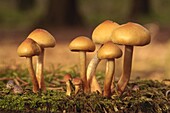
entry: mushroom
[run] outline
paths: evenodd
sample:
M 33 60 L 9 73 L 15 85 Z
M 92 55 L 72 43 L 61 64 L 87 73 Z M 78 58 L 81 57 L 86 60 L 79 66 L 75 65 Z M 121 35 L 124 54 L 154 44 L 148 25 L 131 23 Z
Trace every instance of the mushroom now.
M 6 85 L 6 88 L 9 89 L 13 89 L 14 85 L 15 85 L 13 80 L 9 80 Z
M 23 87 L 21 87 L 17 85 L 16 84 L 13 88 L 14 95 L 15 94 L 22 94 L 24 92 L 22 88 Z
M 24 40 L 19 47 L 18 46 L 17 52 L 20 57 L 26 57 L 27 59 L 27 64 L 29 73 L 32 81 L 33 87 L 33 92 L 35 93 L 37 92 L 39 88 L 36 76 L 35 75 L 34 68 L 33 70 L 32 58 L 33 56 L 38 55 L 41 53 L 41 49 L 40 46 L 33 40 L 28 38 Z
M 74 78 L 73 77 L 72 82 L 75 87 L 75 94 L 77 94 L 81 88 L 82 84 L 82 80 L 79 78 Z
M 122 56 L 122 52 L 120 48 L 112 42 L 110 41 L 108 42 L 107 42 L 98 50 L 98 54 L 97 55 L 99 59 L 106 59 L 107 61 L 106 70 L 104 84 L 104 89 L 103 96 L 110 97 L 111 93 L 111 84 L 114 76 L 113 76 L 115 69 L 115 60 L 116 58 L 120 58 Z
M 121 95 L 124 91 L 130 78 L 131 72 L 132 61 L 133 51 L 134 46 L 142 46 L 146 45 L 150 43 L 151 38 L 150 34 L 148 30 L 142 26 L 136 23 L 129 22 L 127 23 L 120 26 L 120 27 L 113 31 L 111 38 L 112 38 L 113 43 L 115 43 L 125 45 L 124 52 L 123 72 L 118 82 L 117 89 L 118 87 L 118 91 L 120 94 Z
M 66 74 L 64 77 L 64 80 L 66 84 L 66 95 L 70 96 L 71 94 L 71 83 L 70 82 L 72 78 L 70 74 Z
M 92 34 L 92 38 L 93 42 L 100 45 L 99 50 L 102 45 L 103 44 L 109 41 L 111 41 L 111 38 L 110 37 L 112 33 L 112 31 L 118 27 L 120 27 L 118 26 L 120 25 L 115 22 L 109 21 L 111 20 L 107 20 L 103 22 L 97 26 L 94 30 Z M 91 88 L 91 92 L 98 91 L 101 93 L 102 93 L 101 89 L 96 79 L 95 73 L 98 63 L 99 65 L 100 59 L 97 58 L 97 53 L 96 53 L 90 62 L 87 68 L 87 78 L 88 86 L 89 84 Z
M 70 43 L 69 47 L 71 51 L 79 52 L 80 56 L 80 76 L 82 80 L 83 84 L 83 91 L 86 93 L 90 92 L 89 91 L 89 87 L 87 83 L 86 70 L 86 52 L 93 52 L 95 50 L 95 46 L 93 42 L 87 37 L 83 36 L 80 36 L 76 38 Z
M 45 48 L 47 48 L 54 47 L 56 44 L 55 38 L 47 31 L 43 29 L 35 29 L 35 30 L 31 32 L 27 38 L 29 38 L 33 40 L 39 44 L 41 48 L 42 51 L 38 57 L 36 68 L 36 75 L 38 82 L 40 90 L 46 91 L 46 87 L 44 81 L 43 71 L 44 65 L 44 56 Z

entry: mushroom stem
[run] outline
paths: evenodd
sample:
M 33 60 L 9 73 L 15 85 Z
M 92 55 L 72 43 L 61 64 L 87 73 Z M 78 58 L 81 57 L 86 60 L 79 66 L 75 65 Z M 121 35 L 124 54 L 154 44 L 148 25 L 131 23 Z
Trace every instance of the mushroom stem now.
M 32 63 L 32 57 L 27 57 L 27 63 L 28 69 L 31 79 L 33 86 L 33 92 L 36 93 L 37 93 L 37 92 L 39 88 L 36 76 L 35 75 L 35 74 Z
M 87 68 L 87 81 L 90 83 L 92 79 L 93 75 L 95 75 L 95 72 L 98 65 L 101 60 L 97 57 L 97 54 L 95 54 L 95 55 L 90 62 Z
M 100 92 L 98 93 L 102 94 L 102 91 L 98 82 L 95 75 L 92 77 L 92 80 L 90 86 L 90 91 L 93 92 Z
M 71 86 L 70 81 L 67 81 L 66 84 L 66 95 L 70 96 L 71 94 Z
M 104 89 L 103 96 L 109 97 L 111 94 L 111 85 L 113 77 L 113 76 L 115 69 L 115 60 L 113 59 L 109 59 L 108 61 L 107 59 L 106 70 L 105 76 L 106 74 L 105 78 L 104 83 Z
M 44 63 L 44 54 L 45 50 L 42 48 L 41 47 L 42 51 L 38 57 L 37 61 L 36 74 L 36 75 L 38 82 L 40 90 L 45 91 L 46 91 L 46 86 L 45 85 L 43 73 Z
M 96 91 L 100 91 L 98 92 L 102 93 L 101 89 L 96 79 L 95 72 L 96 74 L 96 69 L 101 60 L 97 57 L 97 53 L 96 53 L 90 62 L 87 68 L 87 83 L 91 90 L 91 92 Z M 103 46 L 101 45 L 98 50 Z
M 86 93 L 90 92 L 89 91 L 89 86 L 87 84 L 86 69 L 86 52 L 82 51 L 78 52 L 80 53 L 80 76 L 82 80 L 83 84 L 83 91 Z
M 80 90 L 80 85 L 75 85 L 75 94 L 79 94 L 78 93 Z
M 90 87 L 92 92 L 95 91 L 99 91 L 101 93 L 102 92 L 100 87 L 96 79 L 95 72 L 96 74 L 96 69 L 98 65 L 101 60 L 97 58 L 97 54 L 95 54 L 95 55 L 91 61 L 90 62 L 87 69 L 87 83 L 89 87 Z
M 117 85 L 118 91 L 120 94 L 121 95 L 124 91 L 127 85 L 127 84 L 129 81 L 131 73 L 132 60 L 133 54 L 133 46 L 125 45 L 124 60 L 123 68 L 123 72 L 119 80 Z

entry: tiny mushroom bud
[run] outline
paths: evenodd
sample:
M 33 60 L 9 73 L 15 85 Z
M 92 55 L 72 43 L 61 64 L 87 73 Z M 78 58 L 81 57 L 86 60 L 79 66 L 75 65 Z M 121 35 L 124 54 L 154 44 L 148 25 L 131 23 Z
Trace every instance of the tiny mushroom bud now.
M 70 43 L 69 47 L 71 51 L 74 51 L 79 52 L 80 56 L 80 76 L 82 80 L 83 84 L 83 91 L 86 93 L 90 92 L 89 91 L 89 87 L 87 83 L 86 72 L 86 52 L 93 52 L 95 50 L 95 46 L 93 42 L 87 37 L 83 36 L 80 36 L 76 38 Z
M 133 91 L 139 91 L 140 89 L 138 85 L 134 85 L 132 88 Z
M 41 48 L 39 46 L 34 40 L 28 38 L 24 40 L 19 47 L 18 46 L 17 52 L 20 57 L 26 57 L 27 59 L 27 64 L 29 73 L 32 81 L 33 87 L 33 92 L 37 93 L 35 92 L 37 92 L 39 88 L 36 76 L 35 77 L 35 73 L 33 67 L 32 61 L 32 57 L 36 55 L 39 55 L 41 51 Z
M 17 85 L 15 85 L 13 89 L 14 94 L 22 94 L 24 92 L 22 88 L 23 87 L 21 87 Z
M 103 95 L 107 97 L 110 97 L 111 95 L 111 84 L 114 76 L 113 76 L 115 69 L 115 58 L 120 58 L 122 56 L 122 52 L 120 48 L 112 42 L 110 41 L 108 42 L 107 42 L 99 49 L 98 54 L 98 58 L 101 59 L 107 59 L 106 73 L 104 83 L 104 90 Z
M 151 36 L 148 30 L 142 26 L 136 23 L 129 22 L 127 23 L 122 25 L 116 29 L 112 32 L 112 36 L 111 36 L 113 43 L 120 44 L 126 45 L 125 46 L 124 53 L 124 57 L 123 72 L 118 82 L 117 88 L 118 86 L 118 91 L 120 94 L 121 95 L 124 91 L 126 87 L 128 82 L 129 82 L 131 71 L 132 60 L 133 52 L 133 47 L 136 46 L 143 46 L 149 44 L 151 40 Z
M 75 94 L 77 94 L 81 88 L 82 84 L 82 80 L 79 78 L 73 78 L 72 82 L 75 87 Z
M 6 88 L 9 89 L 13 89 L 14 85 L 14 81 L 13 80 L 9 80 L 6 85 Z
M 36 69 L 36 76 L 38 81 L 39 87 L 41 90 L 46 91 L 46 87 L 44 81 L 43 71 L 44 63 L 44 56 L 45 48 L 47 48 L 54 47 L 56 44 L 55 38 L 47 31 L 43 29 L 35 29 L 35 30 L 31 32 L 27 38 L 29 38 L 33 40 L 39 44 L 41 48 L 42 51 L 38 57 Z
M 111 39 L 110 37 L 112 33 L 112 31 L 118 27 L 120 27 L 118 26 L 120 25 L 115 22 L 108 20 L 107 20 L 103 22 L 97 26 L 94 30 L 92 34 L 92 38 L 93 42 L 100 45 L 99 49 L 104 43 L 105 43 L 112 40 Z M 91 88 L 91 92 L 96 91 L 100 91 L 98 92 L 102 93 L 101 89 L 96 79 L 95 73 L 98 63 L 99 65 L 100 59 L 97 58 L 97 53 L 96 53 L 90 62 L 87 68 L 87 80 L 88 84 Z
M 70 74 L 66 74 L 64 77 L 64 80 L 66 84 L 66 95 L 70 96 L 71 94 L 71 86 L 70 81 L 72 78 Z

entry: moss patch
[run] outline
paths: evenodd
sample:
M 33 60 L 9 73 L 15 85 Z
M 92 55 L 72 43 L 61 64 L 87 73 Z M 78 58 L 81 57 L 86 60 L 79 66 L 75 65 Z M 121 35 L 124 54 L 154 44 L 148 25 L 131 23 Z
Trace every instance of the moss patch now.
M 48 77 L 54 77 L 52 78 L 46 78 L 49 83 L 46 84 L 50 86 L 51 82 L 56 85 L 53 86 L 56 87 L 63 87 L 64 90 L 49 90 L 45 93 L 41 93 L 37 94 L 32 93 L 30 85 L 26 86 L 28 87 L 23 87 L 25 93 L 21 94 L 14 94 L 12 90 L 6 89 L 5 86 L 6 81 L 0 82 L 0 112 L 35 112 L 39 113 L 40 112 L 49 112 L 53 113 L 62 112 L 79 112 L 86 113 L 93 112 L 97 113 L 108 112 L 112 112 L 127 113 L 132 112 L 155 113 L 163 113 L 170 112 L 170 92 L 167 96 L 166 93 L 169 89 L 170 91 L 170 86 L 168 86 L 163 83 L 156 81 L 146 80 L 142 80 L 130 81 L 126 90 L 123 95 L 119 97 L 115 94 L 110 98 L 106 98 L 96 93 L 88 94 L 88 95 L 81 92 L 80 92 L 76 95 L 72 94 L 70 97 L 65 95 L 65 85 L 62 84 L 58 82 L 53 83 L 55 79 L 56 80 L 62 76 L 54 76 L 56 73 L 51 74 L 47 72 L 46 71 L 46 75 L 48 75 Z M 16 76 L 20 75 L 20 76 L 23 80 L 27 80 L 23 77 L 28 74 L 24 70 L 21 74 L 21 71 L 7 71 L 9 72 L 5 72 L 7 77 L 11 77 L 13 78 Z M 2 73 L 0 76 L 3 77 Z

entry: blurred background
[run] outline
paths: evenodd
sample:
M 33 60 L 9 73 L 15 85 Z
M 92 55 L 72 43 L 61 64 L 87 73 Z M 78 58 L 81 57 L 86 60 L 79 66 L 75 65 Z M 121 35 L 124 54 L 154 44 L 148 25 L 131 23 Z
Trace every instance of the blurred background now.
M 159 80 L 167 78 L 168 80 L 170 77 L 170 44 L 169 40 L 170 34 L 170 0 L 1 0 L 0 3 L 0 69 L 2 70 L 8 68 L 16 69 L 18 65 L 25 66 L 25 58 L 19 58 L 16 52 L 17 48 L 20 44 L 28 35 L 32 31 L 37 28 L 42 28 L 48 30 L 56 39 L 57 43 L 55 48 L 46 50 L 45 63 L 45 68 L 48 69 L 53 65 L 56 69 L 60 64 L 66 69 L 78 64 L 79 60 L 78 53 L 73 53 L 68 49 L 68 45 L 72 39 L 78 36 L 83 35 L 90 37 L 90 39 L 94 28 L 99 24 L 105 20 L 111 20 L 121 24 L 131 21 L 141 24 L 151 31 L 152 39 L 151 44 L 143 47 L 135 47 L 135 50 L 133 56 L 132 75 L 132 79 L 138 77 L 145 79 L 154 79 Z M 122 57 L 116 61 L 116 76 L 119 76 L 121 74 L 122 66 Z M 100 71 L 105 71 L 105 61 L 102 61 L 97 69 Z M 88 53 L 88 61 L 91 59 L 95 52 L 91 53 Z

